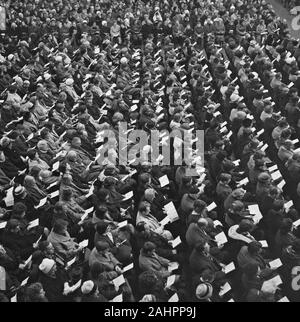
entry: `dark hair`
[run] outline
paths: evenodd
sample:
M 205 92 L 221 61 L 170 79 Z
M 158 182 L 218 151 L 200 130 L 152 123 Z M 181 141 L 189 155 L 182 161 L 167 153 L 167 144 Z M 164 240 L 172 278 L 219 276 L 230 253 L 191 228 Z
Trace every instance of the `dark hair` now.
M 150 252 L 156 249 L 156 245 L 154 243 L 150 242 L 145 242 L 144 246 L 143 246 L 142 250 L 144 254 L 148 254 Z
M 34 159 L 37 152 L 37 150 L 35 149 L 33 149 L 27 152 L 27 155 L 31 161 L 32 160 Z
M 100 219 L 104 219 L 105 214 L 108 210 L 108 208 L 104 206 L 101 206 L 97 208 L 95 213 L 96 217 Z
M 58 219 L 54 222 L 53 231 L 53 232 L 58 233 L 58 234 L 62 232 L 62 230 L 68 226 L 68 222 L 62 219 Z
M 98 222 L 96 226 L 96 230 L 99 235 L 103 235 L 106 231 L 109 224 L 103 220 L 102 220 Z
M 26 214 L 27 208 L 25 204 L 21 202 L 17 202 L 16 205 L 15 203 L 12 209 L 12 212 L 14 216 L 18 216 L 19 217 L 24 211 Z
M 261 251 L 262 246 L 259 242 L 255 241 L 251 242 L 248 245 L 248 252 L 252 255 L 253 255 L 259 252 L 260 249 Z

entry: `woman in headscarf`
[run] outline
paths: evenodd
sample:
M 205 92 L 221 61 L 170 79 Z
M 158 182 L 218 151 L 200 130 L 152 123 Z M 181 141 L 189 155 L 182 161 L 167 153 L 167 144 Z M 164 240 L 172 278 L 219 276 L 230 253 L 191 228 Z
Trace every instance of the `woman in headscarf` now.
M 33 199 L 35 204 L 39 204 L 39 201 L 44 198 L 48 196 L 47 195 L 44 191 L 39 188 L 35 181 L 34 177 L 27 175 L 24 179 L 24 186 L 29 196 Z

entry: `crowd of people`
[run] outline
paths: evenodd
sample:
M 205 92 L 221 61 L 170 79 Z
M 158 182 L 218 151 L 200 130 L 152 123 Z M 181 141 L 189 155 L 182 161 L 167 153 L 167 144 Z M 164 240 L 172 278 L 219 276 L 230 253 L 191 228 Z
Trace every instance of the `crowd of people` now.
M 6 31 L 0 35 L 0 125 L 0 300 L 6 302 L 283 302 L 300 300 L 300 202 L 300 152 L 299 148 L 300 122 L 299 40 L 290 38 L 287 22 L 277 17 L 271 5 L 264 0 L 184 0 L 162 1 L 147 0 L 97 1 L 92 0 L 12 1 L 6 5 Z M 119 156 L 119 124 L 126 122 L 129 131 L 140 130 L 150 135 L 152 130 L 188 132 L 193 134 L 193 143 L 197 129 L 204 131 L 204 156 L 194 150 L 194 162 L 177 165 L 173 157 L 170 165 L 145 160 L 125 165 L 98 157 L 108 140 Z M 172 153 L 179 141 L 167 138 Z M 101 132 L 111 130 L 114 136 L 103 139 Z M 196 169 L 197 176 L 189 176 L 191 168 Z M 134 144 L 123 137 L 128 149 Z M 151 148 L 147 146 L 143 153 L 150 156 Z

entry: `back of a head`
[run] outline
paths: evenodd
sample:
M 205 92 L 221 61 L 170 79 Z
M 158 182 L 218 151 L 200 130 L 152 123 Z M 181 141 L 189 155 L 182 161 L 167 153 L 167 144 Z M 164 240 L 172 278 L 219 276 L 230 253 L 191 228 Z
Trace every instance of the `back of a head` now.
M 257 241 L 253 241 L 249 243 L 248 246 L 248 252 L 252 255 L 256 254 L 262 249 L 262 245 L 258 242 Z
M 59 234 L 68 226 L 68 222 L 62 219 L 58 219 L 54 222 L 53 231 L 54 232 Z
M 253 223 L 251 221 L 244 219 L 240 222 L 238 229 L 240 233 L 244 233 L 249 232 L 253 229 Z

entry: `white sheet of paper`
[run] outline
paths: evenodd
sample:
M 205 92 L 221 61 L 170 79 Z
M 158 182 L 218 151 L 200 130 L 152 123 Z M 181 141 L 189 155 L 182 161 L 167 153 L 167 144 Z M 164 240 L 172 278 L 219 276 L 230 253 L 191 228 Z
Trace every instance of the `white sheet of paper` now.
M 118 224 L 118 228 L 122 228 L 128 225 L 128 221 L 127 220 L 119 223 Z
M 270 166 L 272 167 L 268 168 L 269 172 L 274 172 L 272 171 L 278 170 L 278 166 L 277 165 L 273 165 L 275 166 Z
M 121 294 L 117 296 L 112 300 L 110 301 L 113 302 L 118 303 L 119 302 L 123 302 L 123 295 Z
M 182 241 L 181 240 L 180 236 L 179 236 L 173 240 L 172 243 L 172 247 L 175 248 L 179 245 L 180 245 Z
M 167 301 L 170 302 L 179 302 L 179 298 L 177 293 L 176 293 Z
M 132 263 L 123 268 L 123 273 L 124 273 L 133 269 L 134 268 L 134 264 Z
M 116 289 L 117 289 L 126 282 L 125 281 L 125 280 L 123 275 L 121 275 L 119 276 L 113 280 L 113 283 Z
M 272 286 L 278 286 L 282 284 L 282 281 L 279 275 L 278 275 L 273 278 L 264 282 L 261 288 L 262 290 L 267 289 L 269 289 L 271 285 Z
M 126 201 L 132 198 L 134 194 L 133 195 L 133 191 L 131 191 L 127 193 L 124 195 L 124 197 L 123 201 Z
M 48 186 L 47 189 L 48 190 L 55 186 L 59 184 L 59 182 L 57 181 L 53 183 Z
M 286 296 L 277 301 L 278 302 L 290 302 L 288 298 Z
M 248 184 L 249 182 L 249 180 L 247 176 L 246 178 L 245 178 L 242 180 L 237 184 L 237 187 L 240 187 Z
M 294 144 L 294 145 L 298 143 L 299 141 L 299 139 L 296 139 L 291 142 Z
M 172 275 L 168 277 L 166 285 L 168 288 L 168 286 L 172 286 L 175 282 L 176 278 L 176 275 Z
M 216 202 L 212 202 L 209 206 L 206 207 L 207 211 L 209 212 L 216 208 L 218 206 L 214 203 Z
M 300 219 L 296 220 L 298 221 L 293 222 L 293 225 L 296 229 L 300 224 Z
M 168 271 L 171 272 L 179 268 L 179 263 L 175 262 L 170 262 L 172 263 L 169 263 L 168 267 Z
M 13 296 L 10 300 L 10 302 L 17 302 L 17 294 Z
M 79 246 L 84 248 L 87 247 L 89 242 L 88 240 L 89 239 L 85 240 L 79 243 Z
M 166 226 L 170 221 L 170 219 L 167 215 L 160 223 L 162 226 Z
M 260 149 L 264 152 L 268 147 L 268 144 L 266 144 Z
M 264 129 L 263 129 L 258 132 L 257 133 L 257 137 L 263 134 L 264 133 Z
M 32 261 L 32 254 L 24 263 L 25 267 L 26 266 Z
M 236 160 L 231 162 L 236 166 L 238 166 L 240 163 L 240 159 Z
M 223 270 L 225 274 L 227 274 L 235 270 L 235 266 L 234 262 L 231 262 L 231 263 L 225 266 L 224 270 Z
M 283 180 L 277 185 L 278 187 L 278 188 L 282 189 L 285 185 L 286 184 L 285 180 Z
M 227 302 L 236 302 L 232 299 L 231 299 Z
M 72 291 L 74 292 L 81 286 L 82 282 L 81 278 L 77 283 L 72 286 Z
M 222 296 L 229 292 L 231 289 L 231 287 L 229 283 L 227 282 L 221 287 L 221 291 L 219 293 L 220 296 Z
M 291 200 L 286 203 L 284 205 L 285 210 L 288 211 L 293 205 L 293 201 Z
M 274 181 L 282 177 L 282 176 L 279 170 L 277 171 L 272 173 L 271 176 Z
M 33 228 L 39 225 L 39 219 L 40 218 L 36 219 L 30 222 L 28 226 L 27 227 L 28 230 Z
M 267 248 L 268 246 L 268 244 L 266 240 L 259 241 L 261 244 L 263 248 Z
M 0 225 L 0 229 L 4 229 L 6 226 L 7 224 L 6 220 L 5 222 L 1 222 Z
M 223 245 L 228 242 L 228 240 L 224 232 L 223 232 L 219 233 L 219 234 L 215 236 L 215 239 L 218 245 Z
M 46 197 L 42 199 L 41 199 L 38 205 L 34 207 L 36 208 L 34 209 L 38 209 L 43 206 L 47 203 L 47 197 Z
M 168 185 L 169 184 L 169 180 L 167 175 L 165 175 L 161 177 L 160 176 L 159 180 L 161 187 L 164 187 Z
M 258 205 L 256 204 L 254 205 L 249 205 L 248 207 L 249 213 L 254 215 L 260 213 L 261 213 Z
M 55 171 L 59 169 L 60 162 L 58 161 L 54 163 L 52 167 L 52 171 Z
M 52 199 L 59 196 L 60 193 L 58 189 L 57 191 L 54 192 L 49 195 L 50 199 Z
M 164 206 L 165 212 L 166 210 L 167 215 L 170 219 L 171 223 L 177 221 L 179 218 L 177 211 L 173 203 L 174 202 L 172 202 L 168 203 L 168 204 Z
M 269 265 L 272 269 L 276 269 L 282 266 L 283 265 L 280 259 L 278 258 L 274 260 L 270 262 L 269 261 Z
M 212 223 L 214 223 L 214 227 L 221 226 L 223 227 L 223 224 L 218 220 L 216 220 Z
M 67 267 L 71 267 L 76 261 L 76 257 L 75 256 L 72 260 L 68 261 L 66 265 Z
M 21 286 L 25 286 L 27 284 L 29 277 L 26 278 L 26 279 L 22 281 Z

